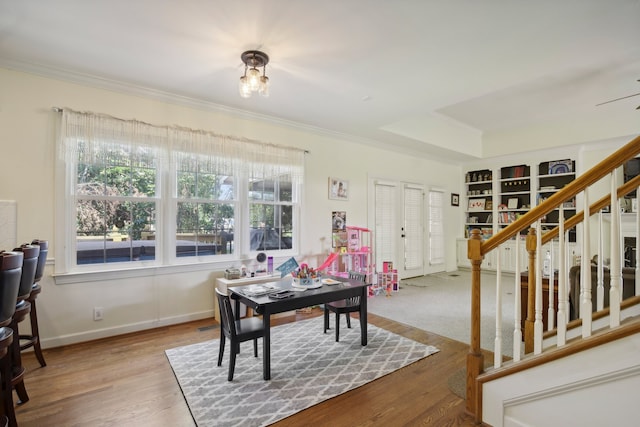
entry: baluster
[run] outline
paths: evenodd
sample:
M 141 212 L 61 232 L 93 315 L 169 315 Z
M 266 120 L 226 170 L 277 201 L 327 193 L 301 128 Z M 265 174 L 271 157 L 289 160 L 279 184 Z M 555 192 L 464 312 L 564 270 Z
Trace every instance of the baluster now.
M 610 303 L 610 328 L 620 326 L 620 304 L 622 292 L 620 292 L 621 286 L 621 255 L 620 246 L 621 242 L 620 229 L 620 216 L 621 216 L 618 197 L 617 196 L 617 180 L 614 170 L 611 174 L 611 236 L 610 285 L 609 301 Z
M 526 239 L 526 250 L 528 254 L 528 293 L 526 297 L 527 301 L 527 310 L 525 324 L 525 340 L 524 338 L 525 346 L 524 353 L 531 353 L 534 349 L 534 334 L 535 312 L 535 307 L 536 279 L 539 273 L 536 269 L 536 255 L 538 251 L 536 234 L 536 228 L 532 226 L 529 229 Z
M 590 223 L 588 189 L 583 192 L 583 208 L 584 216 L 582 224 L 583 229 L 581 265 L 580 275 L 581 293 L 580 316 L 582 320 L 582 337 L 585 338 L 591 336 L 592 322 L 591 280 L 591 271 L 589 255 L 590 253 Z
M 496 323 L 494 347 L 494 367 L 497 368 L 501 367 L 502 351 L 502 302 L 501 279 L 501 269 L 502 247 L 498 247 L 496 259 Z
M 480 235 L 480 230 L 474 229 L 468 242 L 468 257 L 471 263 L 472 272 L 471 279 L 472 288 L 471 291 L 471 313 L 470 346 L 466 362 L 467 371 L 466 382 L 466 411 L 473 414 L 477 414 L 478 406 L 476 387 L 475 381 L 479 374 L 483 372 L 484 366 L 484 358 L 481 349 L 481 265 L 483 258 L 481 251 L 482 239 Z
M 516 259 L 515 264 L 514 297 L 515 301 L 514 306 L 514 317 L 515 319 L 514 324 L 513 341 L 514 345 L 513 350 L 513 359 L 516 363 L 521 360 L 521 343 L 522 339 L 521 320 L 522 313 L 521 312 L 521 280 L 519 246 L 520 248 L 520 232 L 517 232 L 515 240 L 515 255 Z
M 559 222 L 558 245 L 559 249 L 558 266 L 558 311 L 557 334 L 557 346 L 562 346 L 566 344 L 568 300 L 567 292 L 566 263 L 565 235 L 564 218 L 564 208 L 562 203 L 559 210 Z
M 555 326 L 555 291 L 554 293 L 555 287 L 554 260 L 555 257 L 554 254 L 553 238 L 550 242 L 550 261 L 548 283 L 549 294 L 548 298 L 549 304 L 547 312 L 548 319 L 547 328 L 548 331 L 552 330 Z
M 542 250 L 538 250 L 536 254 L 535 263 L 536 277 L 535 300 L 535 310 L 534 333 L 534 354 L 540 354 L 542 350 L 543 318 L 542 287 L 541 254 Z M 540 248 L 542 247 L 541 238 L 541 220 L 536 221 L 536 247 Z
M 598 311 L 604 309 L 604 260 L 603 256 L 604 252 L 603 248 L 604 234 L 604 230 L 603 213 L 601 209 L 598 214 L 599 223 L 598 244 L 598 261 L 596 269 L 597 269 L 597 284 L 596 307 Z

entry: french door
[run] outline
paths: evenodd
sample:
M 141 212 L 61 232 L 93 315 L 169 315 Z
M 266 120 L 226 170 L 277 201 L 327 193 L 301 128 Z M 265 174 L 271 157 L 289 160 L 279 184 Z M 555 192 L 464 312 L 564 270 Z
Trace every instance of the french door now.
M 424 189 L 423 185 L 409 184 L 406 183 L 402 185 L 402 201 L 401 205 L 402 211 L 401 237 L 403 242 L 402 253 L 403 257 L 402 270 L 399 269 L 400 277 L 403 278 L 421 276 L 425 274 L 425 255 L 424 208 L 425 201 L 424 193 Z
M 391 262 L 398 271 L 400 278 L 409 278 L 445 270 L 443 222 L 444 192 L 430 189 L 426 200 L 424 185 L 382 180 L 372 180 L 373 205 L 369 207 L 374 214 L 374 227 L 376 266 L 377 271 L 381 271 L 383 262 Z

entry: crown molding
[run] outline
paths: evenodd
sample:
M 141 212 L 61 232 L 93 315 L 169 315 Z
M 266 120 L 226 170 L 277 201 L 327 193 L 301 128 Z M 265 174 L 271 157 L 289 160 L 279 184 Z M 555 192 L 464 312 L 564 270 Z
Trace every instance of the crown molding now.
M 0 67 L 16 71 L 23 72 L 63 81 L 126 94 L 132 94 L 142 97 L 201 110 L 224 113 L 240 118 L 263 121 L 291 128 L 309 131 L 317 134 L 345 139 L 363 143 L 370 142 L 354 136 L 322 128 L 267 115 L 234 108 L 195 98 L 177 94 L 139 85 L 133 84 L 75 71 L 27 62 L 0 58 Z
M 406 155 L 413 155 L 424 158 L 436 159 L 457 165 L 462 159 L 452 158 L 445 153 L 434 152 L 433 147 L 420 141 L 408 140 L 410 141 L 392 143 L 357 136 L 272 116 L 234 108 L 199 99 L 140 85 L 124 82 L 82 72 L 23 61 L 0 58 L 0 67 L 15 71 L 28 73 L 43 77 L 91 87 L 145 98 L 196 109 L 226 114 L 237 118 L 260 121 L 291 129 L 307 132 L 320 136 L 336 139 L 398 153 L 399 143 Z

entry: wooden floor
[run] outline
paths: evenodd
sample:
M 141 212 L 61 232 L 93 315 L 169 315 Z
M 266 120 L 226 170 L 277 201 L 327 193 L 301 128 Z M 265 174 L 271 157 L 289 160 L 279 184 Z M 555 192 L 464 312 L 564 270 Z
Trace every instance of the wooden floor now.
M 16 408 L 19 426 L 195 426 L 164 352 L 167 349 L 220 337 L 218 327 L 201 329 L 216 323 L 209 319 L 54 349 L 45 350 L 46 368 L 41 368 L 31 352 L 22 357 L 27 370 L 25 382 L 31 400 Z M 464 413 L 465 402 L 450 391 L 447 383 L 450 376 L 465 366 L 468 345 L 377 316 L 369 314 L 369 323 L 420 342 L 438 347 L 440 352 L 363 386 L 300 412 L 275 424 L 279 427 L 308 425 L 321 426 L 474 426 L 472 418 Z M 318 308 L 311 314 L 288 315 L 273 320 L 274 325 L 321 314 Z

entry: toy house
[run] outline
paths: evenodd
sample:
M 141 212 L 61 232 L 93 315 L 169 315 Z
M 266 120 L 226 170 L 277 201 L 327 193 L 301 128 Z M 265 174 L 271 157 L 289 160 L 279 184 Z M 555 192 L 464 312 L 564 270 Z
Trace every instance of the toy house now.
M 373 283 L 375 270 L 373 260 L 373 253 L 372 246 L 373 242 L 372 231 L 364 227 L 346 226 L 346 247 L 336 248 L 336 257 L 329 268 L 329 274 L 341 277 L 348 277 L 349 271 L 352 271 L 366 274 L 367 283 Z

